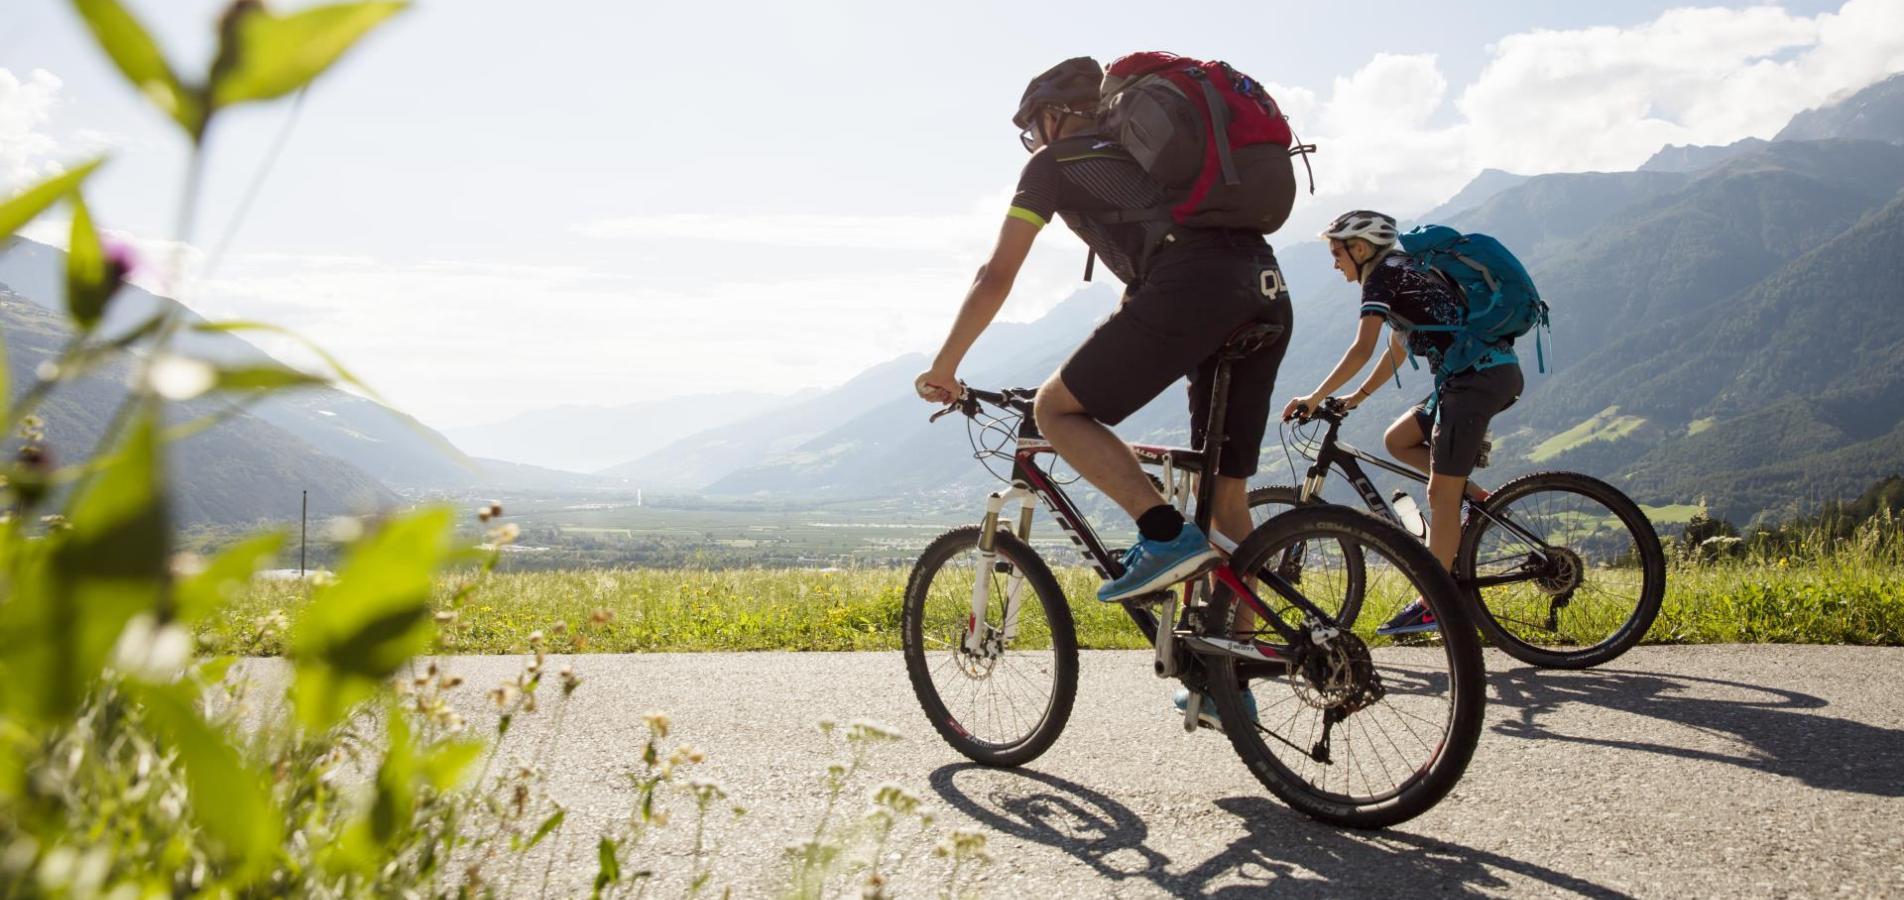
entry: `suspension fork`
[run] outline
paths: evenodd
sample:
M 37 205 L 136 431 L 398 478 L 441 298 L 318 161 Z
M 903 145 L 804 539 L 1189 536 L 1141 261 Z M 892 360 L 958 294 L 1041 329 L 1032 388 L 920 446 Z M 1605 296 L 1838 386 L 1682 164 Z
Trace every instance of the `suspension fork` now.
M 978 543 L 979 563 L 971 598 L 970 616 L 964 640 L 965 651 L 975 654 L 982 653 L 990 629 L 979 627 L 985 622 L 990 599 L 989 587 L 999 565 L 996 547 L 996 537 L 1006 505 L 1015 502 L 1019 504 L 1017 535 L 1028 542 L 1035 496 L 1024 484 L 1014 484 L 1010 489 L 991 493 L 988 497 L 986 511 L 981 524 Z M 1006 591 L 1004 614 L 997 633 L 1005 644 L 1016 638 L 1019 622 L 1019 611 L 1026 583 L 1025 575 L 1015 567 L 1010 567 Z

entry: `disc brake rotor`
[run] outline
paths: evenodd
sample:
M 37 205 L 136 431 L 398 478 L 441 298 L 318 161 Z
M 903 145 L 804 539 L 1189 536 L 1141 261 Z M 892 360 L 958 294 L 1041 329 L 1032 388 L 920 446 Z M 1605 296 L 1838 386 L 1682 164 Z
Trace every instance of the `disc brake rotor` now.
M 1532 580 L 1537 588 L 1550 596 L 1562 596 L 1570 594 L 1580 586 L 1584 579 L 1586 567 L 1583 558 L 1574 550 L 1564 547 L 1547 548 L 1548 560 L 1542 574 Z
M 1352 633 L 1342 632 L 1320 647 L 1313 648 L 1291 660 L 1288 669 L 1289 682 L 1298 699 L 1316 709 L 1335 710 L 1343 714 L 1359 711 L 1380 700 L 1386 694 L 1366 644 Z

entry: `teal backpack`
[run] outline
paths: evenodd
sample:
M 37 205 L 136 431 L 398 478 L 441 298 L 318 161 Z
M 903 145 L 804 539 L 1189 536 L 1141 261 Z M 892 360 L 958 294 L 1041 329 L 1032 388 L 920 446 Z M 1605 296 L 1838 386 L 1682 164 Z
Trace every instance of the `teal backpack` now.
M 1403 253 L 1435 270 L 1460 290 L 1466 302 L 1466 321 L 1459 325 L 1419 325 L 1416 330 L 1455 332 L 1455 341 L 1443 357 L 1442 371 L 1436 372 L 1436 396 L 1447 377 L 1484 361 L 1490 354 L 1498 354 L 1493 345 L 1518 338 L 1541 327 L 1550 329 L 1549 310 L 1522 263 L 1495 238 L 1481 233 L 1465 234 L 1444 225 L 1422 225 L 1398 238 Z M 1535 341 L 1539 371 L 1545 374 L 1544 350 L 1538 332 Z

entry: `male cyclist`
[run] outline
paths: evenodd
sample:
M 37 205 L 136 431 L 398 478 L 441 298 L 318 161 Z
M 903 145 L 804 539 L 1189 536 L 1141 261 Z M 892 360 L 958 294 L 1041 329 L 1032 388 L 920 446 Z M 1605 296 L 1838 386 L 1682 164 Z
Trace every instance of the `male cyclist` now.
M 1458 291 L 1436 272 L 1399 251 L 1396 219 L 1381 213 L 1358 209 L 1339 216 L 1320 236 L 1328 240 L 1335 267 L 1348 281 L 1361 283 L 1360 324 L 1353 342 L 1333 370 L 1312 394 L 1289 401 L 1282 416 L 1307 415 L 1334 391 L 1347 383 L 1370 361 L 1385 323 L 1393 329 L 1390 349 L 1357 391 L 1338 400 L 1352 409 L 1382 386 L 1410 352 L 1427 358 L 1430 370 L 1440 374 L 1444 354 L 1455 339 L 1449 331 L 1415 330 L 1416 325 L 1460 325 L 1466 305 Z M 1438 396 L 1431 396 L 1396 420 L 1385 433 L 1385 444 L 1391 455 L 1429 474 L 1429 548 L 1442 565 L 1452 570 L 1461 532 L 1460 506 L 1464 495 L 1483 501 L 1488 493 L 1470 481 L 1490 420 L 1517 400 L 1523 388 L 1523 374 L 1508 342 L 1490 348 L 1472 366 L 1447 375 Z M 1418 598 L 1376 631 L 1388 635 L 1437 630 L 1438 622 Z
M 1121 304 L 1037 391 L 1035 422 L 1060 456 L 1135 520 L 1141 537 L 1124 558 L 1124 574 L 1100 588 L 1098 599 L 1111 603 L 1149 594 L 1206 571 L 1218 558 L 1206 535 L 1160 495 L 1126 444 L 1109 430 L 1187 375 L 1193 440 L 1203 435 L 1218 350 L 1238 328 L 1254 321 L 1280 324 L 1282 333 L 1234 365 L 1225 419 L 1228 438 L 1219 461 L 1213 516 L 1215 529 L 1238 542 L 1251 530 L 1245 483 L 1256 470 L 1277 370 L 1288 345 L 1292 309 L 1274 254 L 1260 233 L 1244 230 L 1186 228 L 1165 220 L 1138 220 L 1118 213 L 1156 208 L 1171 198 L 1121 147 L 1097 135 L 1096 114 L 1102 70 L 1090 57 L 1066 60 L 1031 81 L 1013 119 L 1030 153 L 991 256 L 980 268 L 940 352 L 914 385 L 924 399 L 949 403 L 959 391 L 957 367 L 1005 301 L 1034 239 L 1054 215 L 1061 218 L 1127 286 Z

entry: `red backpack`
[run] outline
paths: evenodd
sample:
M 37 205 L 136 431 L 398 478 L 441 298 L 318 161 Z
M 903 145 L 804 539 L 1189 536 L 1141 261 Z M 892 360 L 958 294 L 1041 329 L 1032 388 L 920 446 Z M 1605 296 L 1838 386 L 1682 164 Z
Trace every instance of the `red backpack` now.
M 1167 208 L 1128 211 L 1117 218 L 1128 221 L 1166 218 L 1185 226 L 1248 229 L 1269 234 L 1281 227 L 1294 205 L 1295 185 L 1291 157 L 1303 154 L 1306 171 L 1313 146 L 1297 143 L 1285 115 L 1259 82 L 1220 61 L 1199 61 L 1164 52 L 1142 52 L 1122 56 L 1105 69 L 1098 116 L 1100 131 L 1120 143 L 1153 178 L 1177 195 Z

